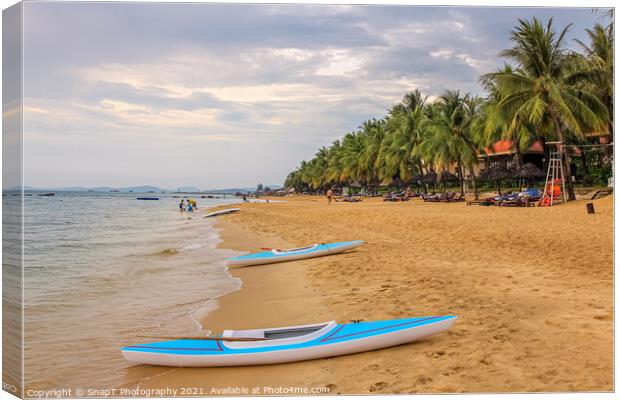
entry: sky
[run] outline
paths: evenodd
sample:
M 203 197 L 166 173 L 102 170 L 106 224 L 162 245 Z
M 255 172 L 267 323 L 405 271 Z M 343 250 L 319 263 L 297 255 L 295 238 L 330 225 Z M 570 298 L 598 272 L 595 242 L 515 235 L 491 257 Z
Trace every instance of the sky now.
M 68 3 L 36 2 L 24 4 L 24 184 L 35 187 L 156 185 L 167 189 L 190 185 L 205 189 L 254 186 L 258 183 L 280 184 L 302 159 L 311 159 L 317 149 L 356 129 L 365 119 L 379 118 L 407 92 L 418 88 L 432 100 L 448 88 L 482 95 L 478 77 L 503 65 L 497 53 L 510 46 L 509 35 L 518 18 L 554 18 L 554 26 L 559 28 L 571 23 L 567 44 L 574 49 L 573 38 L 586 40 L 585 29 L 608 20 L 586 9 L 377 6 L 274 5 L 122 3 Z

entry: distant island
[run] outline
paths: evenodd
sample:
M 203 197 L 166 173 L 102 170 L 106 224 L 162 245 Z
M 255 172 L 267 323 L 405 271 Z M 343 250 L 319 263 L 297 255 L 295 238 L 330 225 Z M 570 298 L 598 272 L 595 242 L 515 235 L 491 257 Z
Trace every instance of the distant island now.
M 176 189 L 167 189 L 149 185 L 139 185 L 141 186 L 119 187 L 101 186 L 97 187 L 71 186 L 63 187 L 42 187 L 24 186 L 23 189 L 29 191 L 60 191 L 83 192 L 102 192 L 125 193 L 135 192 L 140 193 L 195 193 L 218 194 L 229 194 L 251 192 L 257 191 L 255 187 L 217 189 L 203 190 L 197 187 L 191 186 L 183 186 Z M 282 189 L 283 185 L 264 185 L 264 187 L 274 190 Z M 8 191 L 13 191 L 20 190 L 20 186 L 14 186 L 3 190 Z

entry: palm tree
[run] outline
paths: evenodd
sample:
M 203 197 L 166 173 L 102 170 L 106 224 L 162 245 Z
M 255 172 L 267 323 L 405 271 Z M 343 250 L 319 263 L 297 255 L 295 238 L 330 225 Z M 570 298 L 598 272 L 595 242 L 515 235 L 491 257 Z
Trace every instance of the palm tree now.
M 480 103 L 480 99 L 471 97 L 468 93 L 463 96 L 457 91 L 446 91 L 436 103 L 438 112 L 432 118 L 425 121 L 424 126 L 431 134 L 426 136 L 419 145 L 417 150 L 420 156 L 444 167 L 452 163 L 456 163 L 456 171 L 460 182 L 461 192 L 464 195 L 464 168 L 469 169 L 471 175 L 474 175 L 473 166 L 477 162 L 478 148 L 473 138 L 472 129 L 477 113 L 477 109 Z
M 484 147 L 490 146 L 500 140 L 506 140 L 511 143 L 515 153 L 518 169 L 523 165 L 523 152 L 533 144 L 537 140 L 541 140 L 544 144 L 545 137 L 537 135 L 531 125 L 524 123 L 513 129 L 509 129 L 510 124 L 513 122 L 514 114 L 509 114 L 507 109 L 501 106 L 502 94 L 499 90 L 498 83 L 495 79 L 495 75 L 490 74 L 481 76 L 481 81 L 487 92 L 488 96 L 481 108 L 479 119 L 476 123 L 477 141 Z M 509 65 L 504 65 L 504 67 L 496 72 L 508 74 L 514 71 Z
M 332 144 L 329 149 L 328 156 L 328 160 L 326 174 L 326 178 L 328 183 L 340 183 L 342 175 L 342 155 L 343 149 L 340 140 L 335 140 Z
M 383 120 L 371 119 L 373 120 L 364 121 L 361 126 L 362 138 L 365 147 L 360 161 L 360 176 L 365 186 L 378 184 L 379 168 L 380 162 L 378 161 L 380 152 L 385 139 L 385 121 Z
M 577 64 L 577 71 L 569 79 L 596 94 L 606 107 L 609 118 L 609 131 L 612 143 L 613 141 L 613 100 L 614 90 L 613 85 L 614 63 L 614 53 L 613 49 L 614 43 L 613 22 L 605 27 L 600 24 L 596 24 L 592 29 L 585 29 L 589 37 L 590 44 L 588 45 L 579 40 L 575 39 L 575 41 L 585 54 L 576 56 L 585 62 Z
M 514 43 L 513 47 L 503 51 L 499 54 L 515 62 L 516 66 L 513 71 L 502 71 L 489 74 L 485 77 L 495 81 L 502 98 L 496 106 L 500 112 L 513 117 L 507 129 L 510 135 L 526 124 L 542 131 L 550 130 L 561 143 L 566 143 L 566 135 L 571 134 L 583 138 L 583 128 L 601 128 L 607 119 L 607 111 L 603 103 L 590 90 L 576 86 L 569 81 L 566 62 L 567 54 L 564 44 L 564 38 L 570 25 L 566 27 L 557 35 L 552 27 L 552 18 L 546 26 L 534 17 L 531 21 L 519 19 L 519 25 L 511 32 L 511 39 Z M 575 199 L 570 166 L 566 146 L 562 145 L 561 150 L 569 200 Z
M 352 132 L 345 135 L 342 141 L 342 155 L 341 159 L 342 171 L 340 181 L 349 183 L 356 181 L 364 180 L 364 170 L 362 161 L 362 157 L 365 149 L 363 137 L 360 132 Z
M 378 159 L 378 167 L 380 167 L 380 175 L 385 181 L 397 176 L 404 181 L 411 179 L 413 172 L 423 173 L 423 162 L 417 155 L 415 150 L 425 134 L 422 129 L 422 124 L 426 117 L 425 112 L 426 97 L 422 95 L 418 89 L 405 95 L 402 102 L 396 105 L 391 109 L 387 118 L 386 127 L 387 132 Z

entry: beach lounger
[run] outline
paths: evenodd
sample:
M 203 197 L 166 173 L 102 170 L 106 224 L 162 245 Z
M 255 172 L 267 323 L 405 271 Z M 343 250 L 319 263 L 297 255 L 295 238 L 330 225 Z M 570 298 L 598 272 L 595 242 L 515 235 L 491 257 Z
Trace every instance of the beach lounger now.
M 586 195 L 586 199 L 593 200 L 598 199 L 611 194 L 613 193 L 613 189 L 612 188 L 609 188 L 605 189 L 597 190 Z
M 526 207 L 530 205 L 530 203 L 529 199 L 530 199 L 529 195 L 521 195 L 513 199 L 507 199 L 502 201 L 497 204 L 498 206 L 511 207 Z
M 488 199 L 484 199 L 480 200 L 474 200 L 468 201 L 466 202 L 467 206 L 474 205 L 487 206 L 491 206 L 493 203 Z
M 452 197 L 444 201 L 449 202 L 456 202 L 465 201 L 465 198 L 463 194 L 459 192 Z

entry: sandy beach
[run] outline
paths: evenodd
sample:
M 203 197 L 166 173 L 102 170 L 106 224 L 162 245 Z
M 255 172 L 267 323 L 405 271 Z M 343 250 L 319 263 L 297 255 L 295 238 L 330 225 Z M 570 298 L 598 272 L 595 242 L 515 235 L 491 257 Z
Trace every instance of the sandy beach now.
M 260 387 L 260 394 L 271 394 L 263 388 L 301 387 L 333 394 L 601 391 L 613 391 L 613 197 L 595 200 L 596 215 L 586 214 L 585 200 L 550 208 L 510 208 L 467 206 L 463 203 L 447 204 L 427 203 L 417 200 L 401 203 L 385 203 L 378 199 L 366 199 L 360 203 L 333 203 L 329 207 L 324 197 L 286 197 L 287 202 L 242 204 L 242 212 L 219 219 L 223 242 L 220 247 L 253 252 L 262 247 L 286 247 L 313 243 L 360 239 L 367 243 L 353 252 L 303 261 L 230 270 L 233 275 L 242 278 L 243 288 L 217 300 L 218 308 L 202 318 L 203 326 L 214 330 L 280 326 L 328 321 L 370 320 L 444 314 L 460 317 L 449 331 L 416 343 L 361 354 L 282 365 L 249 367 L 170 369 L 139 384 L 140 389 L 194 387 L 202 395 L 227 394 L 227 388 Z

